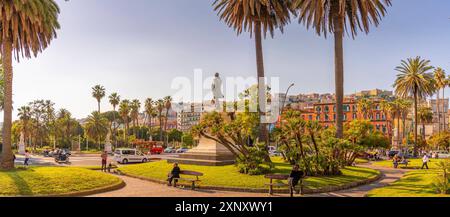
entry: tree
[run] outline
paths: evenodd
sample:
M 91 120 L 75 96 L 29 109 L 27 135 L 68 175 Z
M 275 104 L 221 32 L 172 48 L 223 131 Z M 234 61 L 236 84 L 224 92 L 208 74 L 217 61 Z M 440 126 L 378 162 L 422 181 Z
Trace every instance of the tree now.
M 28 141 L 27 139 L 30 133 L 30 129 L 29 124 L 31 120 L 31 108 L 28 106 L 24 106 L 20 108 L 19 107 L 18 113 L 19 111 L 18 115 L 22 125 L 22 130 L 24 134 L 24 138 L 25 142 Z
M 2 158 L 0 167 L 3 169 L 12 169 L 14 166 L 12 159 L 11 140 L 12 114 L 12 97 L 13 69 L 12 62 L 14 52 L 17 61 L 21 57 L 29 58 L 33 55 L 35 56 L 49 46 L 50 42 L 56 37 L 56 30 L 60 28 L 58 21 L 58 17 L 60 10 L 57 4 L 52 0 L 29 0 L 25 1 L 5 0 L 0 5 L 0 10 L 2 14 L 0 21 L 0 38 L 4 75 L 4 109 L 3 134 Z
M 117 143 L 116 138 L 117 123 L 116 118 L 116 107 L 119 105 L 120 101 L 120 95 L 117 93 L 112 93 L 109 97 L 109 102 L 113 107 L 113 119 L 112 123 L 113 139 L 115 143 Z
M 434 79 L 436 90 L 436 101 L 438 117 L 438 132 L 440 133 L 442 130 L 442 124 L 441 120 L 442 116 L 441 115 L 441 110 L 440 91 L 442 88 L 443 92 L 443 99 L 445 100 L 444 96 L 445 92 L 445 87 L 447 86 L 447 82 L 445 72 L 442 68 L 439 67 L 435 69 L 434 74 Z M 444 114 L 446 113 L 445 110 L 445 106 L 444 108 L 445 103 L 441 103 L 443 104 L 443 110 Z M 445 122 L 444 125 L 445 127 Z
M 163 99 L 159 99 L 156 103 L 156 107 L 158 112 L 159 122 L 159 129 L 160 133 L 159 138 L 161 142 L 163 139 L 163 118 L 162 114 L 165 107 L 165 103 Z
M 85 126 L 86 132 L 89 138 L 96 139 L 98 145 L 100 148 L 101 140 L 105 138 L 108 132 L 108 121 L 102 114 L 97 111 L 94 111 L 88 118 Z
M 167 127 L 169 115 L 169 112 L 172 107 L 172 100 L 173 100 L 171 96 L 167 96 L 164 98 L 165 110 L 166 110 L 164 126 L 164 130 L 167 134 Z M 164 143 L 166 146 L 167 144 L 167 138 L 165 138 Z
M 423 140 L 425 140 L 426 139 L 425 124 L 432 123 L 433 121 L 433 112 L 431 108 L 429 107 L 419 107 L 418 112 L 418 119 L 422 125 L 423 132 L 422 133 Z
M 285 25 L 287 25 L 290 21 L 290 17 L 291 1 L 279 0 L 256 0 L 252 1 L 232 0 L 215 0 L 213 4 L 214 6 L 214 10 L 218 12 L 220 19 L 224 21 L 227 25 L 235 30 L 238 35 L 244 32 L 249 32 L 252 38 L 254 33 L 256 56 L 257 73 L 258 83 L 258 98 L 259 102 L 258 111 L 260 115 L 260 120 L 259 129 L 260 127 L 259 140 L 266 142 L 268 137 L 268 132 L 266 124 L 261 123 L 261 119 L 265 116 L 265 107 L 266 103 L 265 90 L 265 83 L 264 79 L 265 75 L 264 66 L 262 40 L 263 34 L 265 38 L 268 32 L 273 38 L 275 29 L 279 29 L 282 33 Z
M 434 68 L 429 65 L 431 61 L 422 59 L 419 57 L 415 58 L 409 58 L 405 61 L 403 59 L 401 65 L 396 68 L 399 73 L 395 82 L 394 86 L 396 94 L 401 97 L 406 98 L 413 97 L 414 101 L 414 115 L 415 119 L 414 124 L 414 154 L 417 155 L 418 129 L 418 106 L 419 100 L 427 97 L 432 95 L 434 91 L 434 82 L 432 74 L 428 72 Z
M 137 127 L 139 127 L 139 114 L 141 106 L 141 104 L 139 100 L 137 99 L 133 99 L 130 106 L 131 107 L 131 111 L 130 115 L 132 120 L 133 126 L 133 133 L 136 137 L 137 136 L 137 132 L 136 131 Z
M 106 93 L 105 94 L 105 89 L 104 87 L 100 85 L 97 85 L 92 88 L 92 97 L 93 97 L 97 100 L 98 106 L 98 110 L 99 114 L 101 112 L 100 107 L 101 99 L 105 97 Z
M 391 5 L 391 0 L 367 0 L 363 1 L 345 0 L 294 0 L 293 6 L 298 12 L 299 22 L 304 23 L 308 29 L 311 25 L 319 36 L 322 34 L 326 37 L 328 32 L 334 35 L 335 43 L 335 65 L 336 111 L 336 131 L 338 138 L 343 138 L 343 111 L 344 89 L 344 73 L 343 44 L 344 30 L 351 32 L 353 38 L 355 38 L 359 30 L 368 33 L 370 29 L 371 24 L 378 26 L 382 18 L 386 13 L 386 7 Z
M 361 114 L 363 114 L 363 118 L 366 120 L 370 120 L 372 115 L 373 107 L 373 103 L 370 99 L 364 98 L 360 98 L 362 99 L 358 100 L 358 109 Z
M 128 146 L 128 138 L 127 140 L 129 126 L 129 122 L 130 106 L 130 101 L 128 100 L 122 100 L 122 101 L 119 106 L 119 113 L 122 118 L 124 127 L 123 138 L 126 142 Z
M 148 121 L 147 125 L 149 128 L 149 132 L 151 132 L 152 132 L 152 121 L 156 114 L 154 106 L 155 102 L 151 98 L 147 98 L 145 101 L 144 106 L 146 116 L 146 120 Z M 149 134 L 151 138 L 151 133 L 150 134 Z

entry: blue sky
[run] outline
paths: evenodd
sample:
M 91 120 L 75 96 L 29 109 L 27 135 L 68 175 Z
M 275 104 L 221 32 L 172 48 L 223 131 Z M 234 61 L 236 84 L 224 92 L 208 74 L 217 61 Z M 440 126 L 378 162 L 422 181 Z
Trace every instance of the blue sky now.
M 201 68 L 207 75 L 218 71 L 224 76 L 253 76 L 256 72 L 253 42 L 247 33 L 237 37 L 235 33 L 219 20 L 211 6 L 213 0 L 73 0 L 69 2 L 57 0 L 61 8 L 60 21 L 62 28 L 58 33 L 58 37 L 47 50 L 36 58 L 15 63 L 14 92 L 14 107 L 17 108 L 35 99 L 52 99 L 58 108 L 67 108 L 78 118 L 84 117 L 96 109 L 96 102 L 91 96 L 91 87 L 97 84 L 104 85 L 108 93 L 117 92 L 124 98 L 143 100 L 148 97 L 157 98 L 172 94 L 171 83 L 174 78 L 180 76 L 192 77 L 194 69 Z M 351 93 L 361 90 L 377 88 L 391 89 L 396 73 L 394 69 L 402 59 L 418 55 L 431 60 L 433 65 L 442 67 L 450 71 L 450 0 L 393 0 L 393 5 L 379 27 L 373 28 L 369 35 L 361 34 L 354 40 L 347 38 L 345 42 L 345 93 Z M 264 40 L 266 75 L 280 77 L 282 91 L 292 82 L 296 84 L 291 93 L 334 92 L 333 40 L 319 37 L 294 21 L 287 27 L 284 34 L 277 33 L 273 39 Z M 111 109 L 106 99 L 102 103 L 103 109 Z

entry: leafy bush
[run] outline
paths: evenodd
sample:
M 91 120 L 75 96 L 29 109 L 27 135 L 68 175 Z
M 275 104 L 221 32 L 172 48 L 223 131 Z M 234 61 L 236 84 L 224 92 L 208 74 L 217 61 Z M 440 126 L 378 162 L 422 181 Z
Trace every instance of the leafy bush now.
M 438 193 L 443 194 L 448 194 L 450 185 L 449 184 L 449 172 L 447 171 L 450 171 L 450 162 L 449 160 L 445 160 L 438 163 L 439 170 L 441 170 L 441 173 L 435 179 L 433 183 L 433 187 Z
M 253 147 L 249 147 L 248 150 L 248 154 L 240 154 L 237 159 L 236 161 L 236 165 L 239 170 L 240 174 L 241 173 L 252 175 L 257 175 L 264 174 L 268 172 L 269 172 L 270 168 L 273 168 L 273 164 L 269 163 L 269 167 L 263 167 L 263 166 L 265 162 L 265 158 L 267 154 L 267 149 L 266 151 L 265 146 L 263 143 L 259 143 Z

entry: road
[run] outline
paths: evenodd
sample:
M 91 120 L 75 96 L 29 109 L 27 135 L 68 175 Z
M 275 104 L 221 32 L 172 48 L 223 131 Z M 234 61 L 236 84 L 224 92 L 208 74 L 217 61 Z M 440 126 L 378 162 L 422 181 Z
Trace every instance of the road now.
M 33 156 L 32 156 L 30 161 L 30 165 L 51 166 L 97 166 L 101 165 L 101 158 L 99 154 L 88 154 L 84 155 L 74 155 L 70 157 L 70 164 L 56 164 L 53 157 Z M 151 158 L 156 159 L 165 159 L 167 158 L 176 156 L 177 155 L 169 154 L 162 154 L 160 155 L 152 155 Z M 24 156 L 17 155 L 16 162 L 15 160 L 16 165 L 23 165 L 24 161 Z M 111 161 L 113 157 L 109 155 L 108 162 L 112 162 Z

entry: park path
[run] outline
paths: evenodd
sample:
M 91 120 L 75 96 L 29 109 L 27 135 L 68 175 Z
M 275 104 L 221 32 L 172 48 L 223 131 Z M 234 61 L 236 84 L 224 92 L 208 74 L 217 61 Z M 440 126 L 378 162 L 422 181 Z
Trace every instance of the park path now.
M 193 191 L 188 188 L 184 189 L 171 187 L 164 185 L 126 176 L 117 176 L 120 178 L 126 183 L 125 187 L 121 189 L 109 192 L 92 195 L 89 197 L 268 197 L 268 193 L 256 193 L 238 192 L 222 191 L 199 189 Z M 400 179 L 409 170 L 403 169 L 396 169 L 383 167 L 379 167 L 369 164 L 362 164 L 358 166 L 374 169 L 381 171 L 382 176 L 379 180 L 367 185 L 357 187 L 350 189 L 335 192 L 316 194 L 304 195 L 304 197 L 363 197 L 370 191 L 374 189 L 383 187 Z M 273 195 L 276 197 L 286 197 L 289 195 Z
M 368 163 L 366 164 L 361 164 L 357 166 L 359 166 L 377 170 L 381 172 L 382 177 L 378 180 L 370 184 L 364 185 L 357 187 L 345 190 L 335 192 L 307 195 L 305 196 L 314 197 L 365 197 L 368 192 L 374 189 L 381 188 L 386 186 L 398 180 L 403 177 L 406 172 L 411 171 L 407 169 L 398 169 L 376 166 Z

